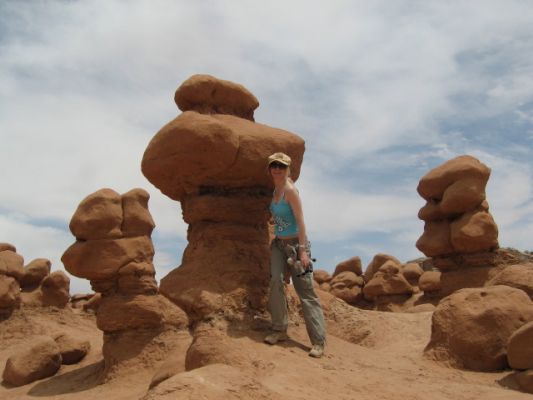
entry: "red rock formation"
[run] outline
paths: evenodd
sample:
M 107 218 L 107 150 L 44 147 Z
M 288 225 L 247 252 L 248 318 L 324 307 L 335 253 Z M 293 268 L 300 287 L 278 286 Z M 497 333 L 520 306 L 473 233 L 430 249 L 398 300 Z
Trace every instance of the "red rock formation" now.
M 526 292 L 533 301 L 533 263 L 525 263 L 523 264 L 511 265 L 506 267 L 489 281 L 487 282 L 486 286 L 505 285 L 517 288 Z
M 304 141 L 294 134 L 253 122 L 253 110 L 258 106 L 254 96 L 241 86 L 211 77 L 193 76 L 176 90 L 176 103 L 185 112 L 163 127 L 149 143 L 142 160 L 142 171 L 149 181 L 169 197 L 181 202 L 184 220 L 188 223 L 188 245 L 184 253 L 181 265 L 161 280 L 161 292 L 186 311 L 191 319 L 197 320 L 216 313 L 241 314 L 253 309 L 262 311 L 265 307 L 269 275 L 268 269 L 269 257 L 268 206 L 271 196 L 272 185 L 267 172 L 267 156 L 280 150 L 292 157 L 291 176 L 294 181 L 298 178 L 304 150 Z
M 524 370 L 529 369 L 533 369 L 533 320 L 522 326 L 513 333 L 509 339 L 507 349 L 507 354 L 508 362 L 511 368 Z
M 393 261 L 396 265 L 401 265 L 401 263 L 396 257 L 381 253 L 377 253 L 373 258 L 367 267 L 364 274 L 364 278 L 365 282 L 369 282 L 373 276 L 385 262 L 389 261 Z
M 332 277 L 327 271 L 323 270 L 314 270 L 313 275 L 314 280 L 319 284 L 328 283 L 331 281 Z
M 363 292 L 366 299 L 372 301 L 379 297 L 394 295 L 407 295 L 409 298 L 413 292 L 413 288 L 405 278 L 401 271 L 402 268 L 400 264 L 390 259 L 379 267 L 378 271 L 374 274 L 369 282 L 363 287 Z
M 421 276 L 419 280 L 419 287 L 425 294 L 429 294 L 441 291 L 441 277 L 442 273 L 439 271 L 425 271 Z
M 188 326 L 188 319 L 184 312 L 158 293 L 154 267 L 152 262 L 154 251 L 150 235 L 155 225 L 148 210 L 149 193 L 141 189 L 135 189 L 122 196 L 110 189 L 103 189 L 90 195 L 82 201 L 73 216 L 70 225 L 72 231 L 78 240 L 64 252 L 62 258 L 65 268 L 73 275 L 90 280 L 92 288 L 102 296 L 98 306 L 97 325 L 104 333 L 104 343 L 103 352 L 108 376 L 114 370 L 129 363 L 147 353 L 152 353 L 151 359 L 163 358 L 169 348 L 156 343 L 163 337 L 167 337 Z
M 521 290 L 502 285 L 484 288 L 468 288 L 459 290 L 440 301 L 433 315 L 431 339 L 425 350 L 426 355 L 434 359 L 449 362 L 455 367 L 471 369 L 481 371 L 493 371 L 507 368 L 507 344 L 512 334 L 528 321 L 533 321 L 533 303 L 525 293 Z
M 21 280 L 21 289 L 31 290 L 39 286 L 44 279 L 50 274 L 51 268 L 51 262 L 47 259 L 43 258 L 39 258 L 32 261 L 24 267 L 24 274 Z
M 359 276 L 363 275 L 362 274 L 362 265 L 360 257 L 355 256 L 343 261 L 337 265 L 333 274 L 333 277 L 344 271 L 350 271 L 354 273 Z
M 420 277 L 423 275 L 424 271 L 419 265 L 420 264 L 411 262 L 404 265 L 403 266 L 401 271 L 403 275 L 409 283 L 413 286 L 418 286 Z
M 364 282 L 363 278 L 352 271 L 347 270 L 339 273 L 334 276 L 329 283 L 331 288 L 329 293 L 345 301 L 350 304 L 356 304 L 362 297 L 362 289 Z
M 491 215 L 488 211 L 488 204 L 485 198 L 485 187 L 490 175 L 490 169 L 473 157 L 464 155 L 453 159 L 432 170 L 421 179 L 417 188 L 418 192 L 428 203 L 419 211 L 419 218 L 425 221 L 424 233 L 417 242 L 417 248 L 429 257 L 445 257 L 461 254 L 477 253 L 495 250 L 498 246 L 498 232 L 497 227 Z M 440 270 L 446 269 L 446 264 L 440 264 Z
M 253 114 L 259 103 L 255 96 L 243 86 L 229 81 L 218 79 L 208 75 L 194 75 L 183 83 L 175 93 L 175 101 L 181 111 L 194 111 L 204 114 L 227 114 L 254 121 Z
M 25 343 L 14 350 L 14 354 L 7 360 L 5 368 L 3 372 L 3 380 L 8 383 L 14 386 L 21 386 L 40 379 L 54 375 L 59 369 L 61 365 L 61 356 L 59 347 L 53 339 L 47 336 L 34 336 L 31 341 Z

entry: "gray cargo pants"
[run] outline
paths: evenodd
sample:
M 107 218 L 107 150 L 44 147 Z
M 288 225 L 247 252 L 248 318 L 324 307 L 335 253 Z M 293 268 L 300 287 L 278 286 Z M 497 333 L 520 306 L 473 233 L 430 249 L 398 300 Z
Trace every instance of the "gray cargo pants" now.
M 287 264 L 288 251 L 285 246 L 290 245 L 294 246 L 298 244 L 298 239 L 289 240 L 273 239 L 271 246 L 271 273 L 270 288 L 269 307 L 272 319 L 272 329 L 276 331 L 286 331 L 288 326 L 288 320 L 287 303 L 284 291 L 284 273 L 288 267 L 290 271 L 293 284 L 302 304 L 303 313 L 307 331 L 312 344 L 324 344 L 326 338 L 325 323 L 321 305 L 319 299 L 314 290 L 312 273 L 308 273 L 301 276 L 297 276 L 297 272 Z

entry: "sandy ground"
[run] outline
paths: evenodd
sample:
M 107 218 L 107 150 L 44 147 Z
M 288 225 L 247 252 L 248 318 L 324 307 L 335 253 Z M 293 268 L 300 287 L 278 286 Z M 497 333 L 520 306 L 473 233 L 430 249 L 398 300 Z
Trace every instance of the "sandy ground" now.
M 100 378 L 103 368 L 101 348 L 103 334 L 95 327 L 94 316 L 72 310 L 36 309 L 17 312 L 9 319 L 0 323 L 0 364 L 2 368 L 16 345 L 24 342 L 26 337 L 37 334 L 69 333 L 90 340 L 92 348 L 87 357 L 77 365 L 63 366 L 55 376 L 20 387 L 0 386 L 0 399 L 93 399 L 98 398 L 159 400 L 176 399 L 371 399 L 408 399 L 433 400 L 446 399 L 463 400 L 469 399 L 532 400 L 533 396 L 513 389 L 511 371 L 495 373 L 481 373 L 454 369 L 424 358 L 423 350 L 430 337 L 431 313 L 407 314 L 354 310 L 359 319 L 363 316 L 372 332 L 372 340 L 365 345 L 354 344 L 329 334 L 325 355 L 321 360 L 308 357 L 309 343 L 304 326 L 292 323 L 289 332 L 292 339 L 280 345 L 270 346 L 261 342 L 266 332 L 258 330 L 241 331 L 239 335 L 231 335 L 231 342 L 240 353 L 253 361 L 245 367 L 214 364 L 176 375 L 148 391 L 148 386 L 158 366 L 150 369 L 131 370 L 106 383 Z

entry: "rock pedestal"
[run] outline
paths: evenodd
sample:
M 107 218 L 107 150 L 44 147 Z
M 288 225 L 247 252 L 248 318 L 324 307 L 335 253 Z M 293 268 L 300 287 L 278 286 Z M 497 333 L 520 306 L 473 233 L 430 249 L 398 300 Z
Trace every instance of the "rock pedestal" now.
M 418 217 L 425 222 L 424 232 L 415 245 L 427 256 L 433 258 L 433 265 L 444 273 L 441 278 L 441 295 L 445 296 L 462 287 L 482 287 L 492 273 L 491 268 L 498 264 L 498 229 L 489 211 L 489 206 L 486 199 L 485 188 L 491 172 L 489 168 L 474 157 L 463 155 L 448 161 L 432 170 L 421 179 L 417 188 L 418 193 L 426 200 L 426 204 L 420 209 Z
M 292 133 L 253 122 L 253 111 L 258 105 L 257 99 L 242 86 L 205 75 L 195 75 L 182 84 L 176 92 L 175 99 L 183 113 L 163 127 L 149 143 L 142 161 L 142 171 L 148 180 L 169 197 L 181 202 L 184 220 L 188 223 L 188 245 L 184 253 L 181 265 L 161 280 L 160 291 L 187 312 L 192 320 L 200 320 L 211 314 L 240 315 L 250 310 L 265 310 L 269 276 L 269 257 L 268 206 L 271 198 L 272 186 L 267 167 L 267 157 L 274 152 L 284 152 L 292 158 L 291 178 L 297 180 L 304 151 L 304 141 Z
M 415 245 L 428 257 L 445 257 L 457 254 L 467 254 L 491 251 L 498 247 L 498 229 L 490 213 L 485 193 L 485 188 L 490 175 L 490 169 L 474 157 L 465 155 L 453 159 L 432 170 L 421 179 L 417 188 L 418 193 L 426 200 L 426 205 L 420 209 L 418 216 L 425 222 L 424 232 Z M 443 262 L 439 268 L 443 271 L 446 267 Z M 453 263 L 449 262 L 449 267 L 453 270 Z
M 70 225 L 71 230 L 78 240 L 64 252 L 62 260 L 68 272 L 78 277 L 90 280 L 92 288 L 102 296 L 97 315 L 97 325 L 104 333 L 104 344 L 103 351 L 107 376 L 118 367 L 129 365 L 129 360 L 136 359 L 148 363 L 162 359 L 170 349 L 167 343 L 173 342 L 167 338 L 179 330 L 187 327 L 188 321 L 186 314 L 159 293 L 155 277 L 155 269 L 153 263 L 154 250 L 150 235 L 155 225 L 148 210 L 149 193 L 141 189 L 135 189 L 121 195 L 110 189 L 102 189 L 90 195 L 82 201 L 73 216 Z

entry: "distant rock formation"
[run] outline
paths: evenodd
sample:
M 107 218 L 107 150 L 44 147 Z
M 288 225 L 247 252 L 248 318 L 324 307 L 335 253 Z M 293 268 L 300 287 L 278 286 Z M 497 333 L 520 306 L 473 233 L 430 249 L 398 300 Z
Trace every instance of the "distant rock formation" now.
M 364 285 L 363 292 L 365 299 L 374 302 L 375 306 L 378 310 L 389 311 L 393 310 L 393 304 L 401 304 L 408 300 L 414 292 L 414 288 L 405 277 L 403 273 L 403 266 L 398 260 L 391 256 L 380 254 L 373 259 L 367 270 L 375 270 L 377 267 L 377 271 L 371 275 L 371 279 Z
M 55 271 L 50 273 L 51 263 L 47 258 L 37 258 L 24 267 L 24 258 L 16 252 L 15 246 L 5 243 L 0 243 L 0 316 L 6 317 L 22 305 L 27 306 L 53 306 L 63 308 L 68 304 L 70 297 L 70 278 L 62 271 Z
M 432 258 L 432 266 L 443 272 L 440 278 L 438 296 L 444 297 L 459 289 L 467 287 L 483 287 L 492 276 L 498 272 L 495 268 L 505 264 L 507 255 L 505 249 L 499 249 L 498 240 L 498 229 L 490 212 L 485 192 L 485 188 L 491 172 L 489 168 L 474 157 L 463 155 L 450 160 L 428 172 L 420 181 L 416 191 L 426 200 L 426 204 L 420 209 L 418 217 L 425 222 L 424 232 L 415 245 L 427 256 Z
M 356 305 L 361 299 L 363 294 L 362 289 L 364 283 L 363 278 L 352 271 L 346 270 L 335 275 L 329 283 L 330 287 L 330 293 L 335 296 L 345 301 L 349 304 Z
M 498 229 L 489 211 L 489 206 L 486 200 L 485 188 L 490 175 L 490 169 L 474 157 L 465 155 L 454 158 L 432 170 L 421 179 L 417 188 L 418 193 L 426 200 L 426 205 L 420 209 L 418 216 L 425 222 L 424 232 L 415 245 L 428 257 L 449 257 L 459 254 L 467 254 L 491 251 L 498 248 Z M 436 266 L 442 270 L 460 267 L 449 260 L 447 263 L 441 263 Z
M 155 225 L 148 210 L 149 193 L 142 189 L 134 189 L 122 195 L 110 189 L 102 189 L 84 198 L 71 219 L 70 228 L 77 241 L 65 251 L 62 257 L 66 270 L 77 277 L 89 279 L 93 290 L 102 295 L 97 314 L 97 325 L 104 333 L 103 353 L 106 364 L 106 372 L 109 376 L 115 368 L 124 366 L 134 358 L 142 358 L 142 354 L 151 353 L 150 360 L 164 357 L 169 349 L 162 339 L 159 344 L 152 344 L 159 338 L 171 335 L 188 326 L 188 319 L 184 312 L 158 293 L 153 262 L 154 250 L 150 235 Z
M 20 307 L 20 282 L 24 274 L 24 270 L 23 267 L 24 261 L 23 257 L 16 253 L 16 249 L 13 245 L 6 243 L 0 243 L 0 317 L 3 318 L 10 316 L 14 309 Z
M 142 171 L 148 180 L 169 197 L 181 202 L 184 220 L 188 225 L 188 245 L 184 253 L 181 265 L 161 280 L 160 291 L 184 310 L 192 320 L 201 320 L 209 315 L 222 314 L 238 318 L 251 310 L 263 311 L 266 306 L 269 275 L 269 256 L 268 205 L 271 198 L 272 184 L 267 169 L 267 157 L 274 152 L 284 152 L 292 158 L 291 176 L 294 181 L 298 178 L 304 150 L 304 141 L 295 134 L 253 122 L 253 111 L 258 105 L 257 99 L 241 85 L 204 75 L 193 75 L 177 89 L 175 99 L 178 106 L 184 112 L 161 129 L 149 143 L 142 160 Z

